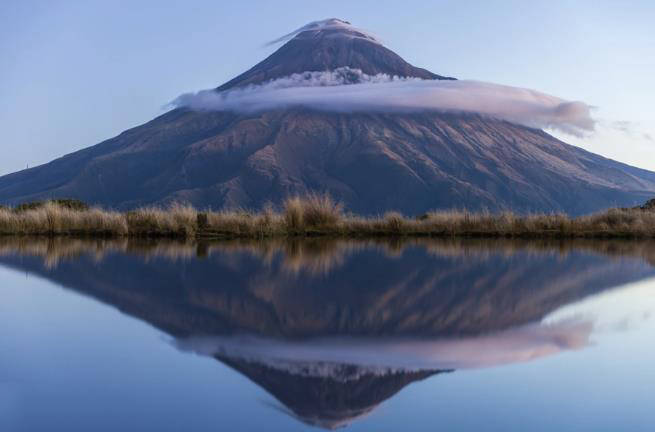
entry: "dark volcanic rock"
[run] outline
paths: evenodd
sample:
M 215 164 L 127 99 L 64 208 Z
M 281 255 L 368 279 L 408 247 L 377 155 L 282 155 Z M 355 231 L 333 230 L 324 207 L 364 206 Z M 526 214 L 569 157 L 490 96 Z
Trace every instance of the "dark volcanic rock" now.
M 650 199 L 652 200 L 647 201 L 644 205 L 640 206 L 640 209 L 645 210 L 655 210 L 655 199 Z

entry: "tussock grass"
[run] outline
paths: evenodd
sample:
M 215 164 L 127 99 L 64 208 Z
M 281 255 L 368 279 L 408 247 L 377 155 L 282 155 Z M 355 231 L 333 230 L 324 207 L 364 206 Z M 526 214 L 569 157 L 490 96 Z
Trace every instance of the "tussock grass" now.
M 15 235 L 67 235 L 196 238 L 257 238 L 314 236 L 359 237 L 400 236 L 423 237 L 585 238 L 655 238 L 655 209 L 648 207 L 628 209 L 613 209 L 590 215 L 573 218 L 563 214 L 542 214 L 520 215 L 509 212 L 494 213 L 461 211 L 457 210 L 429 212 L 417 218 L 411 218 L 396 212 L 389 212 L 377 217 L 364 217 L 344 213 L 343 206 L 327 195 L 312 194 L 306 197 L 293 197 L 286 200 L 279 212 L 267 205 L 260 213 L 241 209 L 218 211 L 200 211 L 188 205 L 176 203 L 166 208 L 147 207 L 124 213 L 92 208 L 73 207 L 56 202 L 47 202 L 34 206 L 28 205 L 17 208 L 0 208 L 0 234 Z
M 39 235 L 79 235 L 122 236 L 128 234 L 128 225 L 125 215 L 117 212 L 103 210 L 95 208 L 80 211 L 61 206 L 51 201 L 37 207 L 18 211 L 11 209 L 0 209 L 0 234 Z
M 64 198 L 60 199 L 56 199 L 47 201 L 36 201 L 28 202 L 20 204 L 13 209 L 17 212 L 21 212 L 24 211 L 37 209 L 43 207 L 48 204 L 55 204 L 60 207 L 72 210 L 76 210 L 80 211 L 89 210 L 89 205 L 82 201 L 75 199 Z
M 311 194 L 306 197 L 295 197 L 289 198 L 284 202 L 283 211 L 285 224 L 288 231 L 293 232 L 299 232 L 309 229 L 336 229 L 343 220 L 343 206 L 339 203 L 335 201 L 327 194 Z
M 191 206 L 182 204 L 174 203 L 166 209 L 151 207 L 138 209 L 125 214 L 125 218 L 129 234 L 134 236 L 143 237 L 192 237 L 196 235 L 197 229 L 197 211 Z

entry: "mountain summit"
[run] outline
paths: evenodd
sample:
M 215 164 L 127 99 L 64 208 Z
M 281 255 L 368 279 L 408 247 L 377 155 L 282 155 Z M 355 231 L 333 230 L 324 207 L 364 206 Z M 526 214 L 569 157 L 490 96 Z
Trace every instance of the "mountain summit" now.
M 10 204 L 53 197 L 72 197 L 109 207 L 123 209 L 182 201 L 204 208 L 243 207 L 257 209 L 269 202 L 280 204 L 287 196 L 317 191 L 329 193 L 353 211 L 369 215 L 396 209 L 414 215 L 433 209 L 456 208 L 527 211 L 561 211 L 576 215 L 614 206 L 634 206 L 655 195 L 655 173 L 618 163 L 562 142 L 540 129 L 575 113 L 581 105 L 523 89 L 514 89 L 506 102 L 480 100 L 477 93 L 467 93 L 469 88 L 494 98 L 495 90 L 506 91 L 507 87 L 486 88 L 482 85 L 448 78 L 414 66 L 381 44 L 378 39 L 340 19 L 313 22 L 273 42 L 284 44 L 261 63 L 219 87 L 191 97 L 211 104 L 181 105 L 151 121 L 101 143 L 37 167 L 0 177 L 0 203 Z M 283 99 L 249 109 L 213 103 L 228 100 L 237 93 L 252 102 Z M 510 113 L 504 117 L 474 107 L 494 105 L 493 109 Z M 536 118 L 536 122 L 516 120 L 514 113 Z M 439 86 L 438 93 L 424 94 L 428 86 Z M 388 85 L 396 92 L 391 100 L 387 94 Z M 451 109 L 435 109 L 435 105 L 450 104 Z M 385 108 L 386 101 L 394 102 L 394 107 Z M 587 127 L 591 119 L 577 123 Z
M 260 84 L 270 80 L 308 71 L 330 71 L 345 67 L 359 70 L 368 75 L 385 74 L 391 76 L 420 78 L 425 79 L 454 79 L 435 74 L 424 69 L 412 66 L 395 53 L 385 47 L 375 38 L 367 33 L 352 26 L 349 22 L 333 18 L 308 24 L 291 33 L 271 42 L 271 44 L 289 40 L 282 47 L 267 58 L 249 70 L 217 88 L 220 91 L 251 84 Z

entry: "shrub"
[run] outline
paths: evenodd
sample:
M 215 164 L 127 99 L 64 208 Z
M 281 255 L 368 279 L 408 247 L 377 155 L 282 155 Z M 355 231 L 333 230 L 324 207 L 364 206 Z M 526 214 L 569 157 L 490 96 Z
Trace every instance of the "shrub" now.
M 402 233 L 403 229 L 408 223 L 408 222 L 403 215 L 397 212 L 386 212 L 383 218 L 385 228 L 389 231 L 396 233 Z
M 645 204 L 640 207 L 638 207 L 642 210 L 651 210 L 655 211 L 655 199 L 648 200 Z

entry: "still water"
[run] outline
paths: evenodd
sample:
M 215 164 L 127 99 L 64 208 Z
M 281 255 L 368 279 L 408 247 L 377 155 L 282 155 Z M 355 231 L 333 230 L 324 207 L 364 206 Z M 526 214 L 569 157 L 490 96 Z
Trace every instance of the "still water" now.
M 9 432 L 56 431 L 291 431 L 344 428 L 354 431 L 655 431 L 655 319 L 655 244 L 646 242 L 386 241 L 292 241 L 192 243 L 26 239 L 0 238 L 0 430 Z

